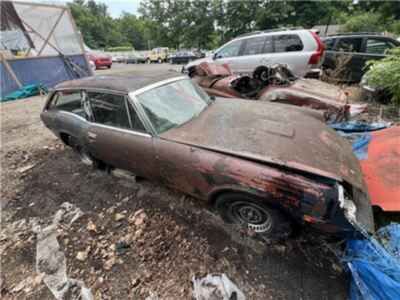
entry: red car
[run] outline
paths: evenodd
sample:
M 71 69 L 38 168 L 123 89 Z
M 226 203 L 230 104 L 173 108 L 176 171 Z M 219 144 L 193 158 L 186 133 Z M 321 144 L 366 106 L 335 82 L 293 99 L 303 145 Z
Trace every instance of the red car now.
M 111 57 L 101 53 L 96 53 L 92 52 L 87 54 L 89 60 L 93 62 L 95 66 L 96 70 L 97 69 L 104 67 L 108 68 L 110 69 L 112 65 L 112 59 Z

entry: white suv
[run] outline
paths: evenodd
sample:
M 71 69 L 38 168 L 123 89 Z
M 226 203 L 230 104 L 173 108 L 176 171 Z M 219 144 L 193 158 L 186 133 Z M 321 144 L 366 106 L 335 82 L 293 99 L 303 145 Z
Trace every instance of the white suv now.
M 216 50 L 213 55 L 202 59 L 196 60 L 186 65 L 183 70 L 186 70 L 192 66 L 205 62 L 223 64 L 228 64 L 234 73 L 252 73 L 257 67 L 278 64 L 286 64 L 294 74 L 301 77 L 313 72 L 320 66 L 324 51 L 324 47 L 318 35 L 313 31 L 302 29 L 297 30 L 276 30 L 255 32 L 239 36 L 225 44 Z

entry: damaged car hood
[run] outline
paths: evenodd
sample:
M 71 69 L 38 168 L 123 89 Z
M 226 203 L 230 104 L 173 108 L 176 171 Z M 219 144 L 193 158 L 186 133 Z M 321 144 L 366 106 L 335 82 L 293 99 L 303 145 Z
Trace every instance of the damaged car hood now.
M 238 99 L 234 101 L 229 101 L 218 99 L 197 117 L 184 125 L 167 131 L 160 135 L 161 138 L 176 142 L 199 147 L 261 162 L 278 165 L 304 172 L 334 179 L 339 181 L 344 180 L 359 188 L 364 189 L 363 181 L 359 164 L 352 152 L 351 145 L 320 121 L 311 111 L 296 107 L 290 107 L 286 105 L 267 103 L 260 103 Z

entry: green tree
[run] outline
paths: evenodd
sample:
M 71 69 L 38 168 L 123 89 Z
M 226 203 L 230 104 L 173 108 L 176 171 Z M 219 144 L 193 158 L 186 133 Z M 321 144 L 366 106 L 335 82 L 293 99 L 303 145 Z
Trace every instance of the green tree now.
M 394 48 L 389 50 L 386 57 L 381 60 L 378 60 L 369 62 L 369 69 L 366 74 L 368 84 L 379 87 L 388 89 L 392 94 L 392 100 L 394 104 L 400 105 L 400 48 Z

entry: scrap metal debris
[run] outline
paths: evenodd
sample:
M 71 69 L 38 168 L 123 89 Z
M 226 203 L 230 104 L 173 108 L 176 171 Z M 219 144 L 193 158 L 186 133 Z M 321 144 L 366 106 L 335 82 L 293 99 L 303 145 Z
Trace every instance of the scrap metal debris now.
M 385 211 L 400 211 L 400 144 L 399 140 L 400 134 L 400 126 L 396 126 L 389 128 L 372 132 L 367 132 L 360 135 L 356 135 L 357 137 L 353 142 L 353 151 L 359 160 L 364 178 L 367 185 L 369 194 L 371 198 L 371 204 L 379 207 Z
M 286 65 L 280 64 L 259 67 L 253 72 L 252 76 L 244 75 L 233 75 L 228 66 L 229 65 L 219 65 L 207 63 L 202 63 L 189 69 L 189 76 L 196 82 L 209 94 L 215 96 L 229 98 L 241 98 L 260 101 L 277 102 L 309 108 L 323 112 L 324 121 L 331 122 L 341 122 L 363 112 L 367 109 L 367 105 L 363 104 L 349 104 L 347 94 L 339 87 L 318 80 L 299 78 L 293 75 Z
M 200 279 L 192 278 L 193 286 L 193 297 L 197 300 L 245 300 L 246 298 L 242 291 L 224 274 L 220 275 L 213 275 L 209 274 L 204 278 Z
M 37 234 L 36 261 L 36 269 L 38 274 L 43 276 L 43 280 L 56 299 L 72 299 L 93 300 L 92 292 L 85 285 L 82 281 L 70 278 L 67 276 L 66 258 L 64 254 L 60 249 L 60 246 L 57 240 L 58 230 L 59 226 L 63 224 L 71 225 L 75 221 L 84 213 L 72 203 L 64 202 L 56 213 L 51 224 L 47 226 L 34 225 L 33 231 Z

